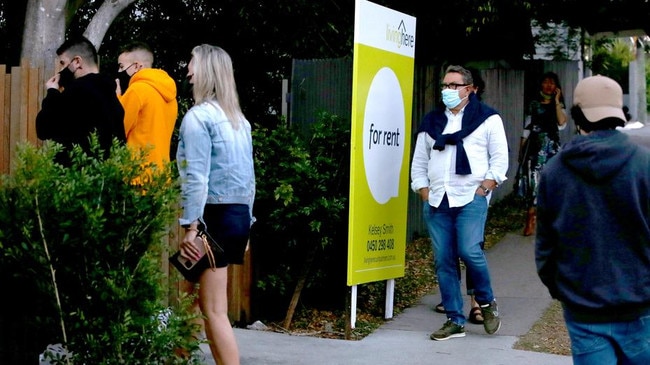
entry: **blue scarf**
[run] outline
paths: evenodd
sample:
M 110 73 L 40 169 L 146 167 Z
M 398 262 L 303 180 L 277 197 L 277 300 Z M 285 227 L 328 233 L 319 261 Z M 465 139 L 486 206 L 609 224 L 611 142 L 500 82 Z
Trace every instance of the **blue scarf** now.
M 497 111 L 481 102 L 473 92 L 469 96 L 469 103 L 465 106 L 462 121 L 462 126 L 460 130 L 451 134 L 442 134 L 447 122 L 447 118 L 445 114 L 445 108 L 438 108 L 431 112 L 425 115 L 417 133 L 424 131 L 435 140 L 433 150 L 443 151 L 446 145 L 457 145 L 456 162 L 456 174 L 463 175 L 471 174 L 471 169 L 467 155 L 463 145 L 463 139 L 470 134 L 490 116 L 498 113 Z

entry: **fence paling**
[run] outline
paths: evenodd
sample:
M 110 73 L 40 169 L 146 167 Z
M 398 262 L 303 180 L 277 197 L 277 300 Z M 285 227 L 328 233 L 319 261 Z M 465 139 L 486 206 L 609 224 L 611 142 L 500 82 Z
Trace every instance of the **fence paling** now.
M 6 73 L 6 65 L 0 65 L 0 91 L 0 131 L 2 132 L 0 135 L 0 173 L 4 174 L 9 172 L 9 168 L 8 164 L 9 160 L 10 143 L 9 132 L 10 128 L 9 123 L 9 109 L 10 101 L 9 97 L 10 75 Z

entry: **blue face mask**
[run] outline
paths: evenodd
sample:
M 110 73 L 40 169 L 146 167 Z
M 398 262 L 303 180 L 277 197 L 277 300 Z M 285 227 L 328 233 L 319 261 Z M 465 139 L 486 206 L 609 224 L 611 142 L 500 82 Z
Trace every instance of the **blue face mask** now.
M 459 90 L 448 89 L 444 89 L 443 91 L 442 89 L 442 100 L 446 107 L 450 109 L 451 109 L 457 106 L 461 103 L 463 99 L 460 98 L 459 94 Z

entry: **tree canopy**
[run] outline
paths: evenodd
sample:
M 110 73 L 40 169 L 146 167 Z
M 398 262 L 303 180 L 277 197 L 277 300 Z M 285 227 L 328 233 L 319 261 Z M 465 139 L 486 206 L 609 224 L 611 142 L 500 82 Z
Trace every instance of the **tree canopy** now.
M 101 6 L 124 7 L 112 21 L 101 42 L 102 72 L 116 72 L 115 60 L 120 46 L 135 38 L 149 43 L 155 51 L 157 67 L 165 68 L 181 85 L 184 79 L 192 47 L 201 43 L 219 44 L 231 54 L 236 70 L 239 90 L 245 112 L 258 119 L 271 112 L 278 112 L 281 99 L 281 79 L 290 77 L 292 59 L 352 57 L 355 1 L 349 0 L 310 1 L 306 0 L 278 0 L 272 3 L 247 0 L 174 0 L 164 1 L 122 0 L 55 0 L 65 15 L 66 34 L 86 32 Z M 413 0 L 379 0 L 374 3 L 417 17 L 416 63 L 425 64 L 460 63 L 485 60 L 499 61 L 515 67 L 534 51 L 536 39 L 531 32 L 531 21 L 564 23 L 593 32 L 609 31 L 618 32 L 629 29 L 647 29 L 650 12 L 650 4 L 645 0 L 531 0 L 515 2 L 508 0 L 461 0 L 431 4 Z M 0 0 L 0 64 L 17 65 L 20 59 L 23 33 L 26 28 L 25 15 L 29 5 L 42 4 L 44 0 L 13 1 Z

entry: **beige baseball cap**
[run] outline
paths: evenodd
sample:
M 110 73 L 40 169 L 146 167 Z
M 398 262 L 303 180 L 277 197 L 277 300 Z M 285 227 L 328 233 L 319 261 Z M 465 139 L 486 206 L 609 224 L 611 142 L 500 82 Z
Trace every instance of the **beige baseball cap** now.
M 588 121 L 593 122 L 597 122 L 605 118 L 612 117 L 619 118 L 625 122 L 626 119 L 622 109 L 623 105 L 623 94 L 621 86 L 614 80 L 608 77 L 600 75 L 587 77 L 580 81 L 575 88 L 573 99 L 573 103 L 580 108 Z

